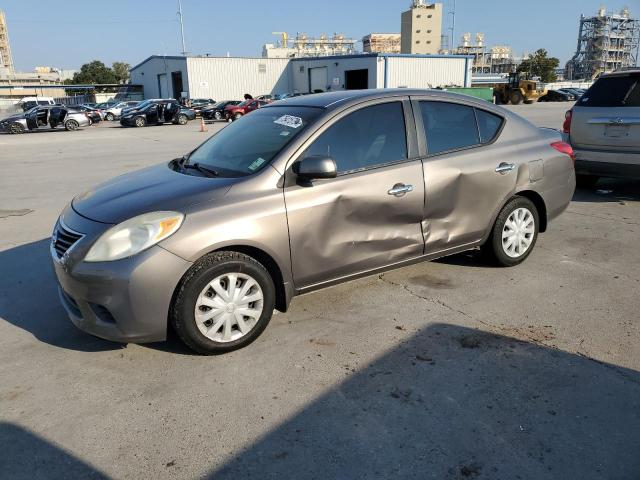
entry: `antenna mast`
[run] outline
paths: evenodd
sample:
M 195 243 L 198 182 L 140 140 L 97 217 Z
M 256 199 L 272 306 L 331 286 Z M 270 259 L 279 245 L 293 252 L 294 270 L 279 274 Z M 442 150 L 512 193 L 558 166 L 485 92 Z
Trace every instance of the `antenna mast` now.
M 178 3 L 179 9 L 177 13 L 179 17 L 181 33 L 182 47 L 182 56 L 186 56 L 187 53 L 185 44 L 184 27 L 183 20 L 183 16 L 181 0 L 178 0 Z

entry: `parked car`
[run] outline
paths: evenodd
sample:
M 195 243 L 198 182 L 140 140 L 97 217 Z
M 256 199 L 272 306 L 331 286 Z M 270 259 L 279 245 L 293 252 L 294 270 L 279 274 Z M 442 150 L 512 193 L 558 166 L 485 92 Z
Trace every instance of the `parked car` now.
M 89 119 L 91 124 L 97 124 L 103 120 L 103 113 L 99 110 L 90 107 L 86 105 L 78 105 L 71 108 L 78 111 L 83 112 L 87 115 Z
M 208 120 L 221 120 L 225 118 L 225 107 L 238 105 L 242 101 L 232 100 L 229 100 L 220 102 L 212 106 L 205 108 L 201 109 L 201 115 L 203 119 Z
M 547 93 L 538 99 L 539 102 L 550 102 L 571 101 L 575 101 L 576 97 L 574 94 L 558 90 L 548 90 Z
M 15 134 L 19 134 L 45 127 L 55 128 L 62 126 L 69 131 L 77 130 L 78 128 L 90 125 L 90 119 L 85 113 L 60 105 L 36 106 L 26 112 L 8 117 L 0 121 L 0 129 L 8 133 Z
M 217 103 L 212 99 L 205 99 L 199 98 L 201 99 L 191 99 L 191 106 L 188 108 L 191 108 L 196 114 L 200 114 L 202 109 L 215 105 Z
M 574 192 L 575 180 L 571 148 L 554 129 L 539 129 L 512 112 L 472 97 L 428 90 L 399 89 L 344 91 L 298 97 L 268 105 L 221 130 L 186 156 L 116 178 L 77 197 L 63 210 L 52 235 L 51 254 L 59 285 L 60 299 L 73 323 L 88 333 L 119 342 L 148 342 L 165 340 L 169 323 L 189 347 L 205 355 L 241 348 L 256 339 L 267 325 L 275 308 L 284 312 L 295 295 L 409 264 L 481 247 L 501 266 L 516 266 L 529 256 L 541 231 L 568 206 Z
M 570 94 L 574 96 L 576 100 L 578 99 L 584 94 L 585 90 L 580 89 L 576 88 L 562 88 L 557 90 L 561 92 Z
M 110 101 L 99 103 L 95 105 L 95 108 L 105 111 L 109 108 L 113 107 L 114 106 L 119 103 L 119 101 L 111 100 Z
M 237 120 L 243 116 L 268 104 L 272 101 L 268 100 L 249 99 L 251 100 L 246 100 L 236 105 L 227 105 L 224 111 L 225 119 L 229 121 L 233 121 Z
M 151 102 L 141 109 L 130 111 L 123 115 L 120 120 L 121 126 L 128 126 L 143 127 L 148 125 L 170 123 L 186 125 L 189 120 L 195 119 L 195 113 L 191 110 L 183 107 L 176 101 L 172 99 L 171 100 Z
M 299 96 L 305 95 L 304 93 L 298 92 L 295 92 L 291 93 L 284 93 L 275 95 L 273 98 L 274 101 L 282 100 Z
M 105 119 L 108 121 L 112 121 L 118 119 L 121 115 L 123 109 L 128 108 L 134 108 L 141 102 L 137 101 L 124 101 L 116 104 L 110 107 L 105 110 Z
M 563 129 L 567 135 L 576 155 L 576 171 L 579 185 L 587 187 L 594 186 L 599 177 L 640 178 L 640 69 L 633 69 L 602 75 L 587 91 L 566 114 Z

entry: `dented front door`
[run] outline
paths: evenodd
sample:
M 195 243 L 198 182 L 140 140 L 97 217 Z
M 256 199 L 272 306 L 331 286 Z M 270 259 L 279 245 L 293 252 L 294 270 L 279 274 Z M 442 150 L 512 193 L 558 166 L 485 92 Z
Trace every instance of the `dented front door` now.
M 424 242 L 420 224 L 424 205 L 424 185 L 421 162 L 417 160 L 401 164 L 340 176 L 334 179 L 315 181 L 312 186 L 293 186 L 285 189 L 285 195 L 289 225 L 293 275 L 296 287 L 301 288 L 391 264 L 423 255 Z M 402 185 L 411 187 L 413 191 L 393 195 L 393 189 Z

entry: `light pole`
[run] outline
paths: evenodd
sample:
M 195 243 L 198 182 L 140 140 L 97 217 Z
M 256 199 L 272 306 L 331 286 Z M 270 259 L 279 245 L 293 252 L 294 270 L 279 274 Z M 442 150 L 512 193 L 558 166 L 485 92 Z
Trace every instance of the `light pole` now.
M 183 16 L 181 0 L 178 0 L 178 3 L 179 9 L 177 13 L 179 17 L 181 31 L 182 49 L 182 56 L 186 56 L 187 52 L 186 49 L 184 31 Z
M 453 5 L 452 9 L 449 13 L 452 17 L 452 24 L 450 28 L 451 34 L 451 47 L 450 47 L 452 52 L 455 51 L 455 41 L 454 37 L 455 33 L 455 26 L 456 4 L 456 0 L 453 0 Z

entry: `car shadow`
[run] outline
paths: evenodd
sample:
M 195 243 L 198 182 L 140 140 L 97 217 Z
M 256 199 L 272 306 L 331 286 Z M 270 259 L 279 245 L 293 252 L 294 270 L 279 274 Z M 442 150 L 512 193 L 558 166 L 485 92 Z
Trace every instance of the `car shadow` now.
M 72 478 L 81 479 L 105 479 L 110 478 L 92 466 L 41 437 L 15 424 L 7 422 L 0 422 L 0 472 L 0 477 L 15 480 L 23 479 L 28 480 L 49 478 L 54 479 Z
M 210 473 L 209 479 L 295 479 L 468 479 L 637 479 L 640 475 L 640 373 L 535 343 L 535 328 L 527 329 L 524 340 L 448 324 L 432 324 L 358 371 L 353 365 L 344 365 L 347 377 Z
M 30 333 L 40 341 L 62 348 L 88 352 L 122 349 L 123 345 L 102 340 L 79 331 L 68 318 L 58 298 L 57 285 L 49 252 L 49 238 L 18 246 L 0 252 L 0 285 L 0 318 Z
M 434 260 L 434 262 L 450 265 L 479 268 L 501 268 L 479 249 L 477 248 L 472 250 L 468 250 L 463 252 L 447 256 Z
M 600 178 L 594 187 L 588 188 L 577 188 L 572 201 L 582 202 L 607 203 L 605 202 L 619 203 L 627 201 L 640 201 L 640 180 L 613 179 L 607 178 Z

